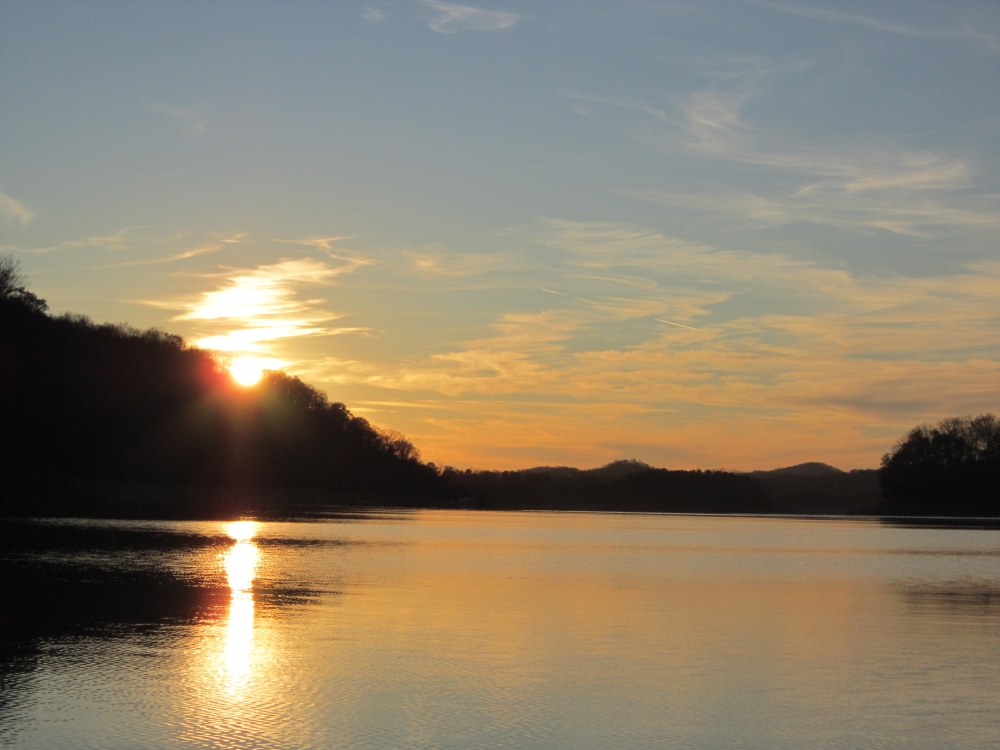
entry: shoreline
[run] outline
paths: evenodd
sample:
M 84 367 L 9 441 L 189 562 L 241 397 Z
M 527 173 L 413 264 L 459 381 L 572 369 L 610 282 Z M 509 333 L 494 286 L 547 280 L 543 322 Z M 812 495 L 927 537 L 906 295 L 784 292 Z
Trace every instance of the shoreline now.
M 406 505 L 381 502 L 359 503 L 356 497 L 354 502 L 317 504 L 290 508 L 246 509 L 232 513 L 172 514 L 124 513 L 15 514 L 7 513 L 0 515 L 0 521 L 137 521 L 160 522 L 228 522 L 251 520 L 263 523 L 320 523 L 348 518 L 429 511 L 478 513 L 639 516 L 690 518 L 846 522 L 858 522 L 904 528 L 940 528 L 978 530 L 1000 530 L 1000 517 L 917 516 L 866 514 L 748 513 L 726 513 L 599 509 L 564 509 L 457 507 L 440 504 Z

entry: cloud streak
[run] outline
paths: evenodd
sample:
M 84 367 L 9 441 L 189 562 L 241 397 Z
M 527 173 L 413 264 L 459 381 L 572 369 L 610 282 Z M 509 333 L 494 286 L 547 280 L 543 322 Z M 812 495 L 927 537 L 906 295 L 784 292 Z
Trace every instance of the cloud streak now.
M 797 71 L 801 65 L 772 66 L 762 59 L 727 61 L 736 68 L 709 72 L 718 85 L 678 99 L 667 109 L 641 101 L 569 94 L 572 98 L 629 118 L 624 124 L 632 140 L 663 154 L 682 154 L 763 169 L 772 178 L 757 180 L 762 187 L 753 192 L 731 190 L 702 195 L 646 188 L 625 193 L 645 201 L 706 211 L 768 227 L 803 222 L 866 230 L 876 229 L 904 236 L 927 238 L 943 232 L 1000 230 L 1000 196 L 982 192 L 976 184 L 977 172 L 966 159 L 938 151 L 906 149 L 894 143 L 869 139 L 867 144 L 840 147 L 787 146 L 788 136 L 769 133 L 748 120 L 744 113 L 749 103 L 768 90 L 770 78 Z M 798 181 L 790 189 L 784 184 L 789 175 Z
M 118 267 L 152 265 L 181 261 L 224 250 L 226 245 L 238 243 L 249 234 L 245 232 L 240 232 L 227 238 L 218 241 L 201 244 L 187 248 L 178 253 L 166 257 L 127 262 L 114 265 Z
M 575 290 L 587 279 L 589 300 L 556 292 L 541 309 L 502 313 L 487 333 L 425 356 L 401 356 L 380 361 L 332 360 L 311 372 L 317 381 L 365 388 L 371 400 L 438 403 L 439 407 L 409 408 L 398 425 L 419 438 L 426 454 L 468 455 L 470 461 L 525 466 L 547 453 L 591 457 L 595 463 L 627 455 L 691 466 L 717 466 L 720 454 L 734 468 L 760 466 L 762 461 L 798 461 L 821 455 L 847 466 L 873 465 L 892 439 L 913 423 L 938 416 L 995 408 L 995 380 L 1000 374 L 1000 263 L 972 265 L 943 277 L 870 276 L 821 266 L 782 255 L 720 250 L 628 224 L 549 221 L 530 240 L 547 251 L 550 287 L 559 279 Z M 618 283 L 642 278 L 647 285 Z
M 455 279 L 481 276 L 509 265 L 506 258 L 496 255 L 477 253 L 458 253 L 449 251 L 445 246 L 437 243 L 430 243 L 417 250 L 403 250 L 403 255 L 408 261 L 413 272 L 422 277 L 429 278 L 451 278 Z
M 21 202 L 0 191 L 0 211 L 5 217 L 8 224 L 18 224 L 22 227 L 26 226 L 34 216 L 34 212 Z
M 989 53 L 1000 53 L 1000 34 L 985 31 L 968 21 L 953 29 L 926 29 L 887 21 L 859 14 L 842 12 L 803 4 L 781 3 L 768 0 L 744 0 L 751 4 L 810 19 L 869 28 L 895 35 L 918 39 L 934 39 L 967 41 Z
M 233 234 L 210 233 L 194 238 L 190 233 L 181 231 L 168 232 L 145 226 L 122 227 L 112 235 L 86 237 L 78 240 L 68 240 L 54 245 L 27 250 L 34 254 L 39 255 L 91 248 L 108 251 L 116 254 L 123 253 L 144 255 L 150 252 L 163 253 L 165 249 L 170 254 L 154 257 L 144 257 L 111 264 L 109 268 L 118 268 L 153 265 L 181 261 L 224 250 L 229 246 L 238 244 L 248 236 L 248 232 L 237 232 Z
M 286 365 L 286 360 L 274 358 L 282 353 L 275 346 L 290 339 L 361 332 L 368 329 L 357 327 L 329 327 L 328 323 L 343 316 L 322 309 L 320 300 L 299 298 L 299 289 L 328 286 L 338 278 L 357 269 L 360 264 L 348 262 L 338 266 L 310 258 L 300 258 L 228 273 L 223 284 L 192 299 L 148 301 L 144 304 L 183 311 L 172 320 L 194 323 L 199 332 L 194 343 L 200 347 L 232 355 L 269 355 L 270 366 Z
M 172 118 L 181 123 L 182 132 L 187 135 L 194 136 L 202 136 L 208 132 L 208 121 L 201 113 L 198 108 L 189 106 L 173 106 L 162 103 L 155 103 L 151 105 L 153 110 Z
M 435 13 L 428 23 L 429 27 L 438 33 L 451 34 L 466 31 L 499 31 L 513 27 L 522 17 L 519 13 L 482 9 L 476 7 L 446 2 L 442 0 L 424 0 L 424 5 Z
M 148 228 L 140 226 L 133 226 L 120 228 L 114 235 L 94 236 L 78 240 L 69 240 L 54 245 L 33 249 L 29 252 L 41 255 L 53 252 L 92 247 L 104 249 L 116 252 L 123 252 L 133 249 L 136 245 L 136 233 Z M 164 241 L 160 239 L 156 244 L 160 244 Z
M 636 190 L 626 194 L 641 200 L 670 207 L 691 209 L 738 221 L 745 221 L 758 227 L 775 227 L 798 223 L 810 223 L 850 229 L 866 228 L 877 229 L 913 238 L 926 239 L 947 231 L 1000 231 L 1000 196 L 988 195 L 966 200 L 967 208 L 950 207 L 933 200 L 913 200 L 905 202 L 874 198 L 862 200 L 830 190 L 814 189 L 785 195 L 765 196 L 747 192 L 720 191 L 713 195 L 692 195 L 653 190 Z

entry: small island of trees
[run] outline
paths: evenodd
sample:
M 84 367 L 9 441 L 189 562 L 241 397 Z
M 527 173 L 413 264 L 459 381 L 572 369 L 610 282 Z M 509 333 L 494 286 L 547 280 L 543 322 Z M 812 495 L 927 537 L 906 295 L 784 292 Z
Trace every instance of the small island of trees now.
M 984 414 L 974 418 L 954 418 L 943 420 L 935 426 L 918 426 L 895 445 L 882 459 L 880 475 L 883 503 L 880 507 L 881 512 L 891 515 L 949 516 L 954 517 L 1000 517 L 1000 421 L 992 414 Z

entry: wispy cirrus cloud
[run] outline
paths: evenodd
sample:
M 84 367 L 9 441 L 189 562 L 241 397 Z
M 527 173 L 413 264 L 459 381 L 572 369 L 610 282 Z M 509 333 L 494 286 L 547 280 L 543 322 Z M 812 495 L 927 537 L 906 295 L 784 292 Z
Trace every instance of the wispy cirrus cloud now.
M 655 230 L 621 224 L 548 221 L 529 240 L 546 249 L 544 265 L 532 274 L 547 281 L 535 309 L 500 313 L 483 335 L 456 342 L 432 354 L 375 360 L 330 360 L 310 373 L 317 381 L 383 392 L 382 400 L 438 403 L 396 417 L 433 458 L 439 449 L 454 458 L 459 443 L 472 460 L 522 466 L 547 453 L 593 457 L 595 463 L 638 452 L 649 461 L 666 455 L 686 465 L 712 465 L 713 456 L 725 455 L 727 466 L 750 468 L 764 461 L 796 461 L 822 454 L 847 466 L 873 465 L 892 439 L 916 420 L 995 407 L 995 380 L 1000 374 L 1000 263 L 970 265 L 940 277 L 871 276 L 818 265 L 783 255 L 724 250 L 663 235 Z M 589 286 L 585 295 L 558 293 L 560 283 L 573 290 Z
M 226 273 L 222 284 L 195 297 L 176 299 L 143 301 L 147 305 L 181 311 L 171 320 L 193 323 L 196 329 L 194 343 L 201 347 L 233 355 L 245 354 L 268 355 L 270 367 L 287 364 L 276 345 L 288 340 L 304 337 L 326 336 L 365 331 L 362 327 L 329 327 L 329 323 L 343 316 L 324 309 L 322 300 L 311 298 L 303 299 L 298 295 L 301 289 L 329 286 L 339 277 L 352 272 L 360 266 L 356 262 L 336 265 L 310 258 L 297 258 L 247 270 L 241 269 Z
M 921 152 L 904 149 L 890 143 L 836 150 L 825 147 L 769 148 L 761 143 L 768 135 L 743 117 L 743 109 L 755 92 L 746 90 L 726 91 L 708 90 L 695 93 L 676 102 L 672 111 L 640 101 L 576 95 L 570 97 L 640 114 L 643 118 L 631 125 L 630 133 L 638 141 L 657 150 L 690 153 L 710 158 L 776 169 L 818 178 L 823 182 L 806 183 L 799 189 L 814 189 L 825 184 L 849 193 L 898 188 L 917 190 L 955 189 L 969 186 L 973 171 L 964 160 L 928 151 Z
M 626 194 L 644 201 L 665 206 L 689 209 L 760 227 L 776 227 L 796 223 L 809 223 L 846 228 L 872 228 L 910 237 L 926 239 L 947 231 L 1000 230 L 1000 195 L 986 195 L 966 199 L 966 207 L 948 206 L 932 200 L 915 200 L 904 202 L 871 198 L 863 201 L 828 190 L 797 191 L 784 196 L 770 197 L 748 192 L 719 190 L 713 195 L 696 195 L 654 190 L 634 190 Z
M 157 182 L 179 176 L 183 174 L 187 171 L 186 168 L 177 168 L 170 170 L 165 170 L 149 176 L 150 181 Z
M 361 13 L 361 17 L 365 20 L 372 23 L 379 23 L 389 16 L 384 10 L 371 6 L 365 6 Z
M 27 225 L 34 216 L 34 212 L 21 202 L 0 191 L 0 211 L 5 217 L 8 224 L 18 224 L 23 227 Z
M 161 228 L 142 226 L 123 227 L 113 234 L 92 236 L 73 240 L 68 240 L 52 245 L 25 250 L 37 255 L 86 249 L 102 250 L 117 254 L 129 254 L 133 259 L 112 263 L 109 267 L 118 268 L 122 267 L 152 265 L 180 261 L 219 251 L 239 243 L 248 236 L 247 232 L 224 233 L 212 232 L 194 234 L 180 230 L 166 231 Z
M 959 40 L 969 42 L 982 51 L 993 54 L 1000 52 L 1000 34 L 996 27 L 996 18 L 978 18 L 967 16 L 960 18 L 950 29 L 926 28 L 884 20 L 875 17 L 829 9 L 806 4 L 775 2 L 768 0 L 743 0 L 751 4 L 809 19 L 868 28 L 895 35 L 919 39 Z
M 329 253 L 333 252 L 335 244 L 343 241 L 353 239 L 351 236 L 338 236 L 322 237 L 318 236 L 299 239 L 276 239 L 275 241 L 282 243 L 299 245 L 307 247 L 312 247 Z
M 67 240 L 54 245 L 31 249 L 30 253 L 41 254 L 83 248 L 98 248 L 116 252 L 128 251 L 136 246 L 137 236 L 148 227 L 138 226 L 122 227 L 112 235 L 94 236 L 76 240 Z
M 181 261 L 223 250 L 228 245 L 238 244 L 243 239 L 248 236 L 248 232 L 238 232 L 238 233 L 219 239 L 192 245 L 168 256 L 132 261 L 117 264 L 113 267 L 153 265 Z
M 403 250 L 403 254 L 407 259 L 413 272 L 423 277 L 450 278 L 464 278 L 482 275 L 503 267 L 509 268 L 508 259 L 496 254 L 470 253 L 455 252 L 438 243 L 430 243 L 417 250 Z
M 761 147 L 762 135 L 742 118 L 743 98 L 702 91 L 681 104 L 679 127 L 673 134 L 648 128 L 641 140 L 655 148 L 679 148 L 711 158 L 762 167 L 798 176 L 800 181 L 792 190 L 756 197 L 757 207 L 771 211 L 775 220 L 782 214 L 787 221 L 803 220 L 842 226 L 866 226 L 911 236 L 928 236 L 935 228 L 988 229 L 1000 227 L 1000 209 L 996 195 L 969 196 L 964 192 L 974 187 L 975 171 L 965 159 L 938 152 L 909 150 L 888 142 L 834 149 L 808 146 L 791 149 Z
M 667 106 L 656 106 L 644 101 L 569 94 L 587 105 L 589 116 L 601 112 L 619 121 L 630 138 L 651 149 L 670 155 L 687 155 L 761 169 L 757 190 L 714 190 L 709 195 L 647 188 L 633 191 L 631 196 L 657 203 L 704 210 L 762 226 L 806 222 L 866 230 L 877 229 L 900 235 L 925 238 L 944 231 L 994 231 L 1000 227 L 1000 196 L 983 191 L 977 184 L 977 171 L 966 158 L 938 150 L 917 150 L 869 136 L 851 145 L 789 145 L 789 134 L 768 131 L 751 121 L 745 113 L 750 103 L 765 95 L 781 76 L 790 75 L 804 67 L 799 61 L 776 66 L 761 58 L 726 58 L 702 73 L 712 81 L 712 87 L 678 98 Z M 788 187 L 789 176 L 796 182 Z
M 197 106 L 176 106 L 163 103 L 152 103 L 151 108 L 156 111 L 168 116 L 179 122 L 183 133 L 187 135 L 196 136 L 205 135 L 208 131 L 208 121 Z
M 496 31 L 512 28 L 522 17 L 519 13 L 486 9 L 438 0 L 424 0 L 423 4 L 434 13 L 428 22 L 431 29 L 440 33 L 449 34 L 472 30 L 479 31 Z

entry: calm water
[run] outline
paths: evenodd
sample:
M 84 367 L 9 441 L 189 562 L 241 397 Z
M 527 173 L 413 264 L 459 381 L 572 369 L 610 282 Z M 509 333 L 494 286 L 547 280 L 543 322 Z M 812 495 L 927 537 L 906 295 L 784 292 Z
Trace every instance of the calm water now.
M 247 524 L 54 521 L 0 523 L 3 644 L 0 660 L 0 746 L 19 748 L 797 748 L 995 748 L 1000 746 L 1000 531 L 902 528 L 867 522 L 644 516 L 427 511 L 335 518 L 321 522 Z

